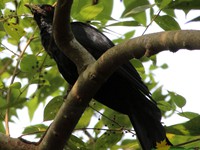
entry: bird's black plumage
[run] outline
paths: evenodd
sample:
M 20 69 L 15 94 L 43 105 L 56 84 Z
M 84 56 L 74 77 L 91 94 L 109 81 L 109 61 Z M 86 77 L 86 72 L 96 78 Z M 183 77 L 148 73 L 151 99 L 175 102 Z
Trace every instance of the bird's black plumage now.
M 117 111 L 128 115 L 135 130 L 141 145 L 144 150 L 149 150 L 156 147 L 156 142 L 160 142 L 166 140 L 169 145 L 171 144 L 166 137 L 166 132 L 160 121 L 161 119 L 161 113 L 155 103 L 149 99 L 152 99 L 148 89 L 142 81 L 139 75 L 133 66 L 128 62 L 119 67 L 108 79 L 102 86 L 99 90 L 94 97 L 94 99 L 111 108 Z M 75 64 L 71 60 L 67 58 L 57 46 L 52 36 L 52 24 L 53 20 L 54 8 L 49 5 L 37 5 L 37 7 L 31 7 L 35 19 L 40 29 L 41 33 L 42 43 L 44 47 L 47 52 L 56 62 L 59 70 L 62 75 L 69 84 L 73 85 L 78 77 L 77 70 Z M 103 34 L 99 31 L 93 27 L 87 24 L 79 22 L 71 22 L 71 28 L 74 35 L 78 42 L 87 50 L 92 54 L 95 59 L 98 59 L 105 51 L 114 46 L 114 44 Z

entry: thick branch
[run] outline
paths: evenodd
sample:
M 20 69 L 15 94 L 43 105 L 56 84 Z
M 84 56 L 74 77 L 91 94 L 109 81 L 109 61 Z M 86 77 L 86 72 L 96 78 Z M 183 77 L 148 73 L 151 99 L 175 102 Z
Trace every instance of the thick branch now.
M 70 23 L 70 14 L 71 6 L 73 2 L 73 0 L 58 0 L 54 15 L 53 31 L 53 35 L 58 46 L 64 53 L 67 57 L 73 61 L 77 66 L 79 73 L 83 70 L 84 70 L 87 65 L 95 61 L 95 60 L 87 51 L 83 46 L 78 43 L 76 39 L 75 39 L 71 30 Z
M 0 134 L 0 149 L 3 150 L 14 150 L 12 149 L 19 150 L 36 150 L 37 148 L 37 146 L 33 144 L 27 143 L 24 142 L 18 139 L 9 137 L 1 133 Z
M 129 59 L 134 58 L 139 58 L 145 55 L 149 57 L 158 53 L 166 50 L 170 50 L 171 52 L 175 52 L 181 49 L 185 49 L 192 50 L 200 49 L 200 31 L 198 30 L 182 30 L 180 31 L 171 31 L 155 33 L 146 35 L 128 40 L 124 42 L 123 42 L 116 46 L 110 49 L 101 56 L 98 61 L 102 60 L 106 63 L 108 63 L 108 68 L 111 68 L 116 65 L 120 65 L 122 64 Z M 109 64 L 112 59 L 112 62 L 109 66 Z

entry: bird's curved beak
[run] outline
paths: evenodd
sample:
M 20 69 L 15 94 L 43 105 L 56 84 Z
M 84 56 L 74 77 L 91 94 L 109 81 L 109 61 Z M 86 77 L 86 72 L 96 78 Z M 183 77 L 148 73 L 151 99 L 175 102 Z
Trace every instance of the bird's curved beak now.
M 33 14 L 38 13 L 39 14 L 46 15 L 46 12 L 42 9 L 38 6 L 40 5 L 26 4 L 25 5 L 26 7 L 30 9 Z

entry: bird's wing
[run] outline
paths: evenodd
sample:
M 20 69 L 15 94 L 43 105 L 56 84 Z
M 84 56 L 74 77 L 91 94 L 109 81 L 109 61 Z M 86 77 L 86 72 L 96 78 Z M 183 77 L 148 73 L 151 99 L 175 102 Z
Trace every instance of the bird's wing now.
M 82 45 L 93 55 L 95 59 L 97 59 L 105 52 L 109 49 L 116 45 L 114 45 L 114 43 L 98 30 L 95 28 L 91 26 L 84 23 L 78 22 L 72 22 L 71 25 L 72 30 L 75 37 L 80 43 Z M 137 71 L 136 70 L 128 60 L 127 63 L 124 64 L 117 69 L 115 73 L 117 73 L 124 78 L 128 78 L 126 79 L 131 82 L 133 86 L 133 88 L 135 88 L 142 92 L 143 94 L 147 96 L 151 99 L 151 96 L 149 91 L 145 84 L 143 83 L 141 78 Z

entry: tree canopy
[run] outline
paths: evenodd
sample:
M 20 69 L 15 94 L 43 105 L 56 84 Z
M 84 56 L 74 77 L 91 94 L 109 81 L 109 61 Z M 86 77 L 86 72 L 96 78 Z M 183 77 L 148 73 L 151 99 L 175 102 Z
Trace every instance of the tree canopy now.
M 131 62 L 140 74 L 145 83 L 151 91 L 153 99 L 157 102 L 158 106 L 161 110 L 164 118 L 170 117 L 175 113 L 188 119 L 188 121 L 166 127 L 168 137 L 175 147 L 190 148 L 200 147 L 200 117 L 198 113 L 194 112 L 184 112 L 182 108 L 186 105 L 186 99 L 182 96 L 172 91 L 167 91 L 163 92 L 163 86 L 156 81 L 154 75 L 154 71 L 158 69 L 168 69 L 167 61 L 164 65 L 157 65 L 157 61 L 156 54 L 164 50 L 168 50 L 175 52 L 182 48 L 191 49 L 200 49 L 196 41 L 200 35 L 199 31 L 181 31 L 181 27 L 177 21 L 180 17 L 175 14 L 175 10 L 182 10 L 186 15 L 191 11 L 200 9 L 200 3 L 196 0 L 179 0 L 175 1 L 169 0 L 123 0 L 116 6 L 114 0 L 74 0 L 71 11 L 71 21 L 77 20 L 83 22 L 87 22 L 94 26 L 104 33 L 111 36 L 114 43 L 117 45 L 135 37 L 134 35 L 136 30 L 144 30 L 144 34 L 137 38 L 143 42 L 149 41 L 143 45 L 146 51 L 144 56 L 138 59 L 132 58 Z M 26 135 L 35 135 L 35 139 L 40 139 L 52 121 L 62 105 L 64 98 L 69 87 L 60 74 L 53 59 L 50 58 L 44 50 L 41 44 L 39 30 L 30 11 L 24 6 L 26 3 L 41 4 L 48 3 L 44 0 L 24 0 L 20 1 L 14 0 L 4 0 L 0 2 L 0 92 L 0 134 L 2 137 L 9 136 L 9 123 L 15 123 L 15 118 L 21 117 L 18 110 L 26 108 L 30 120 L 32 120 L 39 106 L 43 106 L 43 111 L 40 113 L 44 120 L 38 124 L 26 126 L 20 136 L 26 139 Z M 86 109 L 83 114 L 66 144 L 65 149 L 131 149 L 139 149 L 139 145 L 129 120 L 127 116 L 114 111 L 93 100 Z M 153 35 L 145 35 L 146 31 L 153 23 L 155 23 L 165 32 Z M 114 7 L 123 7 L 120 19 L 115 19 L 112 14 Z M 116 29 L 130 29 L 122 34 L 110 27 L 120 27 Z M 189 22 L 199 21 L 200 17 L 196 17 Z M 148 42 L 157 46 L 148 48 Z M 57 1 L 53 0 L 47 2 L 52 5 Z M 150 65 L 146 70 L 144 65 L 148 62 Z M 0 137 L 0 149 L 4 141 Z M 158 143 L 158 148 L 165 144 L 163 140 L 163 143 Z M 157 37 L 167 37 L 168 41 L 164 39 Z M 166 47 L 161 45 L 167 45 Z

